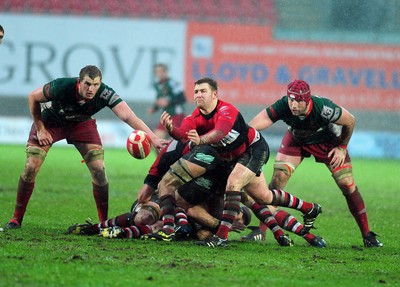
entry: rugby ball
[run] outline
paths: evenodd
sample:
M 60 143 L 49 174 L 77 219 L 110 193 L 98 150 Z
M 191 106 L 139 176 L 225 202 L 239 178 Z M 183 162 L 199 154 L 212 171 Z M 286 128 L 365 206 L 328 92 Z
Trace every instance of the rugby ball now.
M 150 153 L 151 149 L 151 141 L 148 135 L 144 131 L 140 130 L 134 130 L 128 137 L 126 143 L 126 147 L 130 155 L 137 159 L 143 159 L 147 157 Z

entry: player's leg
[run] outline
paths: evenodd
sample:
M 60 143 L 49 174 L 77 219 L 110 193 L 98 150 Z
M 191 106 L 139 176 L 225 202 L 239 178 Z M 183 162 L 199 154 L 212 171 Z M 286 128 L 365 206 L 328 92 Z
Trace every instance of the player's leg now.
M 92 178 L 92 189 L 98 213 L 99 221 L 105 221 L 108 217 L 108 198 L 109 190 L 108 181 L 105 169 L 104 160 L 104 151 L 101 145 L 95 144 L 91 144 L 75 142 L 74 144 L 75 146 L 81 154 L 91 174 Z
M 219 160 L 217 152 L 214 149 L 207 145 L 195 146 L 190 152 L 171 165 L 167 173 L 162 178 L 158 186 L 159 194 L 159 202 L 161 210 L 161 214 L 163 223 L 163 228 L 161 232 L 168 236 L 173 235 L 174 231 L 175 215 L 176 202 L 175 191 L 182 186 L 205 173 L 208 170 L 214 169 Z
M 304 230 L 304 226 L 293 216 L 287 212 L 283 210 L 278 209 L 273 206 L 269 206 L 270 210 L 274 215 L 274 217 L 281 228 L 294 233 L 299 236 L 303 237 L 311 246 L 322 248 L 327 246 L 324 239 L 309 232 L 305 233 Z
M 16 204 L 13 216 L 10 220 L 6 226 L 7 229 L 13 229 L 18 228 L 21 226 L 26 209 L 34 188 L 35 182 L 36 177 L 46 157 L 47 153 L 51 146 L 40 146 L 28 144 L 26 149 L 26 153 L 27 157 L 24 169 L 20 177 L 17 192 L 16 200 Z
M 331 172 L 334 179 L 336 183 L 341 190 L 345 198 L 351 213 L 355 219 L 358 225 L 364 240 L 364 245 L 367 247 L 377 247 L 384 246 L 375 238 L 376 234 L 370 231 L 368 221 L 365 204 L 362 196 L 358 188 L 355 184 L 352 169 L 351 161 L 347 161 L 344 165 L 335 169 L 333 169 L 328 163 L 327 166 Z
M 281 246 L 290 246 L 294 244 L 284 233 L 280 227 L 278 223 L 274 217 L 273 214 L 267 205 L 260 205 L 245 193 L 242 193 L 242 202 L 245 206 L 249 207 L 264 226 L 272 231 L 275 238 Z M 251 232 L 254 234 L 252 235 L 257 237 L 251 239 L 244 235 L 241 239 L 242 241 L 246 241 L 265 240 L 266 229 L 256 234 L 255 232 Z M 266 186 L 266 183 L 263 184 Z

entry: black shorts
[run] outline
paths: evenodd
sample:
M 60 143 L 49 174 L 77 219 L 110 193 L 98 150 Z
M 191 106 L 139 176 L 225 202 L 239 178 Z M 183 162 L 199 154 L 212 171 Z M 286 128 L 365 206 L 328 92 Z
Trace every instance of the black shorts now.
M 263 169 L 264 165 L 268 162 L 270 154 L 269 146 L 265 139 L 260 135 L 260 139 L 256 142 L 251 145 L 239 158 L 236 162 L 245 166 L 252 171 L 258 176 L 260 175 Z
M 190 162 L 198 165 L 205 168 L 207 171 L 214 170 L 217 168 L 217 167 L 221 162 L 220 158 L 217 151 L 212 147 L 208 145 L 199 145 L 192 148 L 192 149 L 189 153 L 185 154 L 182 158 Z
M 203 175 L 199 177 L 194 179 L 180 187 L 178 190 L 179 195 L 187 202 L 192 205 L 196 205 L 206 201 L 213 196 L 223 196 L 226 186 L 226 182 L 229 174 L 225 170 L 219 169 L 218 170 L 207 172 Z

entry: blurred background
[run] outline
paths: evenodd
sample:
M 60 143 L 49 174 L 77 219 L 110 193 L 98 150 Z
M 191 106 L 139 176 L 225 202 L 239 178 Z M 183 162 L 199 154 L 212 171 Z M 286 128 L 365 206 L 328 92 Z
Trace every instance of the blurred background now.
M 186 112 L 191 113 L 193 82 L 202 76 L 212 76 L 219 82 L 220 98 L 236 104 L 248 120 L 285 94 L 287 84 L 294 79 L 303 79 L 309 82 L 312 94 L 330 98 L 356 115 L 356 128 L 349 146 L 352 157 L 400 158 L 400 16 L 400 0 L 285 0 L 150 0 L 144 1 L 122 0 L 47 0 L 0 0 L 0 23 L 6 31 L 0 49 L 0 144 L 26 142 L 31 123 L 27 102 L 29 92 L 58 77 L 77 76 L 83 65 L 94 64 L 102 69 L 104 82 L 113 88 L 150 127 L 156 127 L 160 114 L 151 115 L 146 112 L 156 98 L 152 85 L 155 80 L 153 69 L 156 63 L 168 65 L 170 77 L 183 84 L 187 99 Z M 130 130 L 126 125 L 118 121 L 111 111 L 105 110 L 96 115 L 105 147 L 123 147 Z M 284 124 L 276 124 L 264 134 L 272 149 L 276 150 L 286 128 Z

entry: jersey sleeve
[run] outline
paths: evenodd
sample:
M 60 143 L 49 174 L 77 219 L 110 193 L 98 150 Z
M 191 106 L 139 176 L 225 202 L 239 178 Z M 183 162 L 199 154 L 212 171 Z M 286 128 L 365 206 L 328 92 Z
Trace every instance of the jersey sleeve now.
M 342 113 L 342 108 L 333 102 L 329 99 L 316 96 L 314 102 L 319 102 L 320 115 L 325 121 L 330 123 L 334 123 L 341 117 Z
M 222 132 L 224 136 L 228 134 L 232 129 L 234 125 L 237 118 L 238 114 L 239 113 L 237 109 L 230 105 L 222 105 L 219 109 L 218 114 L 218 118 L 215 125 L 214 129 L 218 130 Z
M 288 107 L 287 98 L 288 97 L 283 97 L 274 103 L 270 106 L 266 108 L 266 111 L 268 115 L 272 122 L 275 122 L 284 118 L 286 108 Z
M 111 109 L 115 107 L 118 104 L 123 101 L 115 91 L 111 88 L 106 85 L 102 83 L 102 87 L 104 85 L 104 87 L 100 93 L 100 98 L 103 102 L 104 100 L 105 105 Z

